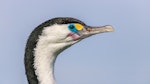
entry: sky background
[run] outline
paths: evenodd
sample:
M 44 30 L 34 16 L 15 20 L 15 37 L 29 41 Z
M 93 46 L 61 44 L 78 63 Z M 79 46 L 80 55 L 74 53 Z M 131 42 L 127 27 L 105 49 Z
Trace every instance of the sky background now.
M 83 21 L 87 24 L 93 26 L 107 25 L 108 24 L 113 26 L 116 32 L 99 34 L 86 39 L 80 42 L 61 53 L 57 59 L 55 66 L 55 75 L 57 84 L 150 84 L 150 21 L 150 0 L 60 0 L 1 0 L 0 3 L 0 39 L 0 84 L 27 84 L 27 80 L 25 75 L 24 64 L 24 50 L 28 36 L 33 29 L 43 22 L 49 19 L 56 17 L 72 17 L 77 18 Z

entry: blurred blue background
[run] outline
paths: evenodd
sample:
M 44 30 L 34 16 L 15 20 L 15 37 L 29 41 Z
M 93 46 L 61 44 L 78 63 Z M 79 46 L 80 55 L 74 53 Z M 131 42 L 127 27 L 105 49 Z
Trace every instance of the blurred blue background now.
M 106 33 L 93 36 L 82 41 L 61 53 L 58 58 L 55 64 L 55 75 L 57 84 L 150 84 L 150 21 L 150 0 L 60 0 L 11 0 L 0 0 L 0 38 L 0 52 L 1 50 L 0 59 L 0 84 L 27 84 L 27 80 L 25 75 L 24 64 L 24 50 L 27 38 L 32 30 L 40 24 L 45 21 L 52 18 L 57 17 L 72 17 L 77 18 L 83 21 L 87 24 L 92 26 L 107 25 L 107 24 L 111 25 L 115 28 L 115 32 L 110 33 Z

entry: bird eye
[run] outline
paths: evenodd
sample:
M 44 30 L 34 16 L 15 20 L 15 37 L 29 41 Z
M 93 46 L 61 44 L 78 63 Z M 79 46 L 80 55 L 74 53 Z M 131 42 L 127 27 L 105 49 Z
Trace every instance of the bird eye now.
M 75 27 L 73 24 L 69 26 L 70 29 L 74 29 Z
M 74 24 L 69 24 L 68 29 L 69 27 L 69 30 L 76 33 L 77 31 L 78 33 L 78 31 L 75 26 Z

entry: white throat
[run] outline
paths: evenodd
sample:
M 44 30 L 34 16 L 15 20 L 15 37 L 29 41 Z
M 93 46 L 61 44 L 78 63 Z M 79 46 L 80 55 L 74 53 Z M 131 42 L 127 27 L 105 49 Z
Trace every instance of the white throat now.
M 35 73 L 37 76 L 37 78 L 39 82 L 39 84 L 55 84 L 54 73 L 54 63 L 56 58 L 59 53 L 67 47 L 73 44 L 75 42 L 63 42 L 61 43 L 57 42 L 53 42 L 54 36 L 48 35 L 46 34 L 51 34 L 53 31 L 54 33 L 53 29 L 51 33 L 51 30 L 49 30 L 54 28 L 45 28 L 43 31 L 41 36 L 39 36 L 39 40 L 38 41 L 35 49 L 34 50 L 34 63 Z M 60 36 L 58 35 L 57 35 L 58 37 Z M 56 38 L 57 40 L 57 37 Z

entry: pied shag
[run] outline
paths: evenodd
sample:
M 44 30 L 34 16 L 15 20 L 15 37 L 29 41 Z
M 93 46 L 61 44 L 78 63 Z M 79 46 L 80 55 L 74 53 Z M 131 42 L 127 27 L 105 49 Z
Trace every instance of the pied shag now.
M 24 60 L 26 73 L 28 81 L 29 84 L 55 84 L 54 73 L 54 65 L 57 55 L 67 48 L 76 43 L 80 41 L 85 38 L 95 34 L 107 32 L 112 32 L 113 30 L 112 26 L 106 25 L 107 26 L 96 27 L 92 27 L 87 25 L 83 22 L 77 19 L 68 17 L 60 17 L 58 18 L 54 18 L 43 23 L 34 29 L 30 35 L 27 42 L 25 52 L 25 56 Z

